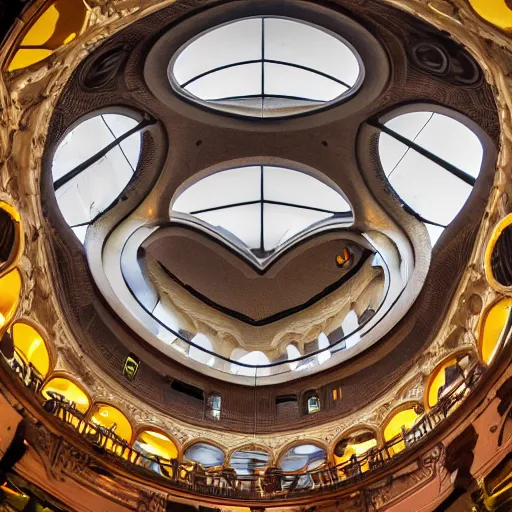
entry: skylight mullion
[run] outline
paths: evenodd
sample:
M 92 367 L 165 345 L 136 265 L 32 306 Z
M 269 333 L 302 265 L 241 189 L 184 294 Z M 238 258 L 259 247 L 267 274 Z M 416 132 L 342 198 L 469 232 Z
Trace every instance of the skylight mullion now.
M 264 167 L 260 165 L 260 206 L 260 250 L 264 251 Z
M 391 129 L 378 121 L 369 122 L 370 125 L 378 129 L 382 132 L 385 133 L 435 163 L 466 183 L 471 186 L 475 186 L 476 179 L 443 159 L 439 157 Z
M 79 175 L 85 170 L 98 161 L 130 136 L 140 131 L 146 127 L 155 123 L 155 120 L 143 119 L 142 121 L 106 146 L 95 154 L 54 182 L 54 190 L 55 192 L 61 187 Z
M 253 60 L 238 61 L 240 62 L 232 63 L 228 64 L 214 68 L 199 74 L 193 77 L 179 86 L 184 88 L 196 81 L 204 77 L 222 70 L 227 69 L 234 67 L 247 65 L 252 64 L 257 64 L 261 62 L 261 59 L 251 59 Z
M 245 206 L 249 205 L 258 204 L 262 201 L 259 200 L 255 200 L 251 201 L 247 201 L 238 203 L 234 203 L 203 209 L 190 212 L 190 215 L 196 215 L 204 213 L 237 207 L 241 206 Z
M 265 90 L 265 18 L 262 17 L 261 22 L 262 20 L 261 31 L 261 117 L 264 117 Z
M 119 148 L 122 154 L 129 166 L 132 170 L 132 172 L 136 172 L 124 151 L 121 145 L 119 143 Z M 103 115 L 100 116 L 103 122 L 115 140 L 116 138 L 115 134 L 108 124 Z
M 316 211 L 333 215 L 337 215 L 341 216 L 346 214 L 352 216 L 351 212 L 349 211 L 338 212 L 311 206 L 297 204 L 273 200 L 269 200 L 263 199 L 263 203 L 289 207 L 309 210 Z

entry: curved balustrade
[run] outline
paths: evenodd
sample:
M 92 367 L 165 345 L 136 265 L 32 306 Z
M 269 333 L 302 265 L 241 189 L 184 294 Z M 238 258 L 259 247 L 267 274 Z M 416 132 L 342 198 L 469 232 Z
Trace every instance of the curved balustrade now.
M 270 466 L 251 475 L 238 475 L 233 468 L 228 466 L 205 469 L 200 464 L 192 462 L 182 462 L 177 459 L 164 459 L 158 456 L 139 452 L 115 433 L 115 426 L 109 429 L 88 421 L 87 415 L 79 411 L 74 403 L 68 401 L 56 392 L 48 392 L 50 398 L 44 402 L 44 409 L 65 422 L 88 440 L 96 447 L 112 453 L 121 458 L 120 463 L 128 464 L 159 475 L 165 479 L 171 487 L 185 489 L 191 492 L 228 498 L 249 500 L 282 499 L 313 491 L 337 489 L 351 484 L 364 478 L 365 474 L 373 471 L 405 455 L 414 445 L 423 439 L 461 403 L 474 387 L 482 375 L 484 367 L 478 362 L 469 369 L 466 375 L 462 374 L 456 381 L 452 383 L 448 392 L 408 430 L 403 428 L 401 433 L 380 447 L 373 447 L 360 456 L 353 455 L 349 460 L 337 465 L 326 462 L 319 468 L 303 472 L 287 473 L 277 466 Z M 401 449 L 394 448 L 401 444 Z

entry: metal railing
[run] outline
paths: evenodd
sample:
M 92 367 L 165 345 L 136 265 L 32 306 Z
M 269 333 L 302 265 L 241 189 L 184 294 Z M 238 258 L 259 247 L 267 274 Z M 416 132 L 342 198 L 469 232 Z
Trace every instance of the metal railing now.
M 97 449 L 112 453 L 118 457 L 118 463 L 137 467 L 149 476 L 157 474 L 166 481 L 169 486 L 195 493 L 235 499 L 254 500 L 284 499 L 310 492 L 337 489 L 364 479 L 367 474 L 407 455 L 408 451 L 437 427 L 465 398 L 475 386 L 483 372 L 483 366 L 477 362 L 466 373 L 462 372 L 448 387 L 435 406 L 422 416 L 410 429 L 406 429 L 380 447 L 373 447 L 359 457 L 354 455 L 348 460 L 336 465 L 326 461 L 318 468 L 301 472 L 287 473 L 277 466 L 270 466 L 251 475 L 240 475 L 230 466 L 206 468 L 195 462 L 181 462 L 176 459 L 167 459 L 139 451 L 115 433 L 115 427 L 109 429 L 88 420 L 88 416 L 76 409 L 76 405 L 57 393 L 48 392 L 50 398 L 44 402 L 44 409 L 59 418 L 93 444 Z

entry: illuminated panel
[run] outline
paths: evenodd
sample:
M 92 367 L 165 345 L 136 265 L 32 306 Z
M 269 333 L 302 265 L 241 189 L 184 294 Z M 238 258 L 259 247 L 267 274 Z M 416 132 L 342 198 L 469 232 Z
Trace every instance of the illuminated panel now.
M 359 458 L 372 448 L 377 446 L 377 441 L 374 432 L 367 430 L 361 430 L 341 439 L 337 444 L 334 451 L 334 457 L 336 465 L 347 464 L 354 455 Z M 369 467 L 368 461 L 361 465 L 361 472 L 367 471 Z M 341 474 L 342 477 L 347 475 Z
M 86 393 L 75 383 L 65 378 L 54 377 L 44 387 L 42 391 L 43 396 L 48 399 L 52 397 L 47 392 L 53 392 L 63 396 L 68 401 L 75 404 L 77 410 L 83 413 L 86 413 L 90 406 L 90 401 Z
M 20 322 L 13 324 L 12 331 L 13 341 L 15 348 L 27 363 L 31 364 L 41 376 L 45 377 L 48 373 L 50 365 L 49 355 L 44 341 L 41 335 L 32 326 Z
M 58 0 L 48 7 L 32 25 L 26 33 L 8 67 L 9 71 L 25 68 L 46 58 L 60 47 L 70 42 L 82 32 L 87 16 L 87 11 L 83 0 Z
M 106 429 L 110 430 L 117 436 L 128 443 L 131 443 L 132 433 L 132 428 L 130 422 L 122 412 L 116 408 L 105 404 L 95 405 L 95 411 L 91 418 L 91 422 L 96 425 L 102 426 Z M 106 449 L 112 449 L 112 443 L 110 440 L 106 445 Z
M 178 454 L 178 451 L 176 446 L 169 437 L 158 432 L 150 431 L 144 431 L 138 436 L 134 446 L 138 451 L 160 457 L 168 460 L 177 458 Z
M 481 358 L 486 364 L 490 364 L 498 351 L 500 341 L 508 320 L 510 313 L 510 309 L 512 306 L 512 298 L 503 298 L 491 307 L 487 313 L 480 329 L 480 337 L 479 341 Z
M 0 330 L 4 327 L 8 325 L 16 310 L 18 305 L 21 291 L 21 277 L 18 271 L 16 269 L 0 278 Z
M 389 441 L 402 432 L 402 426 L 407 430 L 411 428 L 419 416 L 415 411 L 413 407 L 399 412 L 392 417 L 387 424 L 384 430 L 384 440 Z M 389 450 L 390 454 L 395 454 L 400 452 L 405 449 L 405 442 L 401 442 L 393 445 Z
M 505 0 L 469 0 L 472 7 L 482 18 L 502 29 L 512 29 L 512 10 L 507 5 Z

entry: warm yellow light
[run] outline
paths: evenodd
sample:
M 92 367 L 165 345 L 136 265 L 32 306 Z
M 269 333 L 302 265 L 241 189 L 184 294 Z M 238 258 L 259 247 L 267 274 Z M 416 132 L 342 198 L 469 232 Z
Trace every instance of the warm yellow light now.
M 494 358 L 498 342 L 507 321 L 508 316 L 512 307 L 512 298 L 503 298 L 491 307 L 488 312 L 484 315 L 482 324 L 480 330 L 480 336 L 479 343 L 481 358 L 486 364 L 490 364 Z
M 414 408 L 410 408 L 399 412 L 393 416 L 384 429 L 384 440 L 389 441 L 402 432 L 402 426 L 407 430 L 411 428 L 419 416 L 414 410 Z M 405 449 L 405 442 L 400 442 L 390 448 L 390 452 L 397 453 Z
M 482 18 L 502 29 L 512 29 L 512 10 L 507 5 L 505 0 L 469 0 L 472 7 Z
M 91 418 L 94 423 L 109 429 L 115 424 L 116 425 L 115 434 L 129 443 L 132 437 L 132 428 L 130 422 L 122 412 L 113 406 L 107 405 L 97 405 L 95 412 Z
M 4 326 L 5 322 L 5 318 L 3 314 L 0 313 L 0 328 Z
M 48 374 L 50 365 L 49 355 L 43 339 L 39 333 L 31 326 L 21 322 L 16 322 L 12 328 L 12 333 L 14 345 L 16 349 L 27 362 L 32 364 L 37 371 L 44 377 Z
M 444 364 L 435 371 L 435 374 L 430 383 L 428 390 L 428 406 L 433 407 L 438 401 L 438 392 L 441 387 L 445 385 L 445 369 L 456 364 L 458 359 L 454 358 L 444 363 Z
M 45 398 L 51 398 L 48 394 L 49 390 L 55 392 L 65 397 L 65 399 L 76 404 L 76 407 L 80 412 L 85 413 L 89 409 L 90 403 L 89 399 L 85 392 L 76 384 L 66 378 L 54 377 L 44 386 L 42 393 Z
M 2 316 L 2 321 L 0 327 L 9 323 L 13 316 L 17 308 L 21 292 L 21 278 L 19 270 L 15 269 L 4 276 L 0 278 L 0 313 Z
M 75 39 L 77 35 L 83 31 L 87 17 L 87 10 L 83 0 L 57 0 L 45 10 L 37 20 L 32 24 L 22 40 L 19 48 L 7 68 L 11 71 L 24 68 L 42 60 L 49 56 L 57 49 Z
M 165 459 L 169 460 L 177 457 L 178 453 L 177 448 L 170 438 L 158 432 L 150 431 L 146 431 L 137 436 L 137 441 L 142 445 L 141 447 L 147 452 Z

